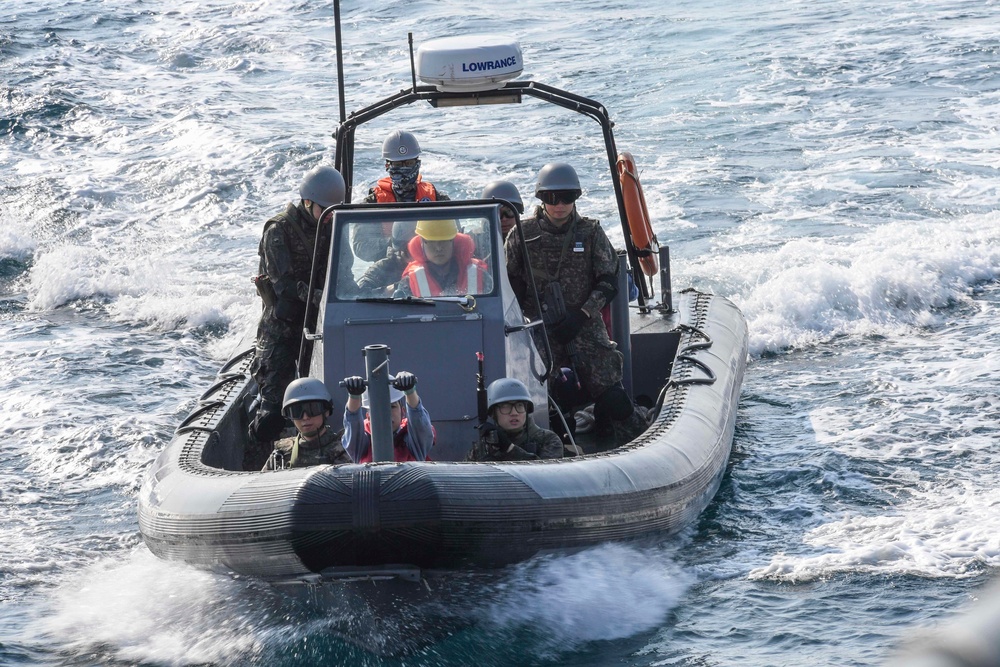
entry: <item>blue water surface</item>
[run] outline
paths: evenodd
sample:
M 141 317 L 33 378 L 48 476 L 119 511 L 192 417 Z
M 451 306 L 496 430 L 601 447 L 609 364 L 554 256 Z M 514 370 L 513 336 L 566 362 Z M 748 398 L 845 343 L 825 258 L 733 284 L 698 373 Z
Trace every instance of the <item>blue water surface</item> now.
M 711 290 L 737 302 L 750 322 L 751 350 L 730 466 L 717 499 L 697 523 L 675 538 L 540 558 L 493 574 L 441 579 L 432 594 L 374 607 L 350 590 L 286 590 L 154 559 L 138 535 L 135 500 L 143 473 L 260 312 L 251 283 L 262 224 L 289 201 L 302 174 L 318 162 L 332 162 L 338 113 L 332 3 L 306 1 L 146 3 L 139 0 L 6 0 L 0 17 L 0 665 L 86 665 L 879 665 L 978 598 L 1000 564 L 999 516 L 1000 238 L 1000 4 L 967 0 L 775 2 L 518 2 L 515 6 L 441 2 L 346 3 L 343 8 L 347 108 L 357 109 L 410 85 L 407 39 L 496 32 L 521 41 L 526 77 L 597 99 L 612 113 L 619 148 L 634 153 L 658 238 L 672 249 L 674 284 Z M 602 219 L 613 242 L 622 239 L 597 125 L 587 118 L 528 101 L 514 107 L 402 110 L 358 130 L 355 197 L 381 175 L 381 138 L 394 127 L 411 129 L 422 141 L 424 174 L 453 198 L 475 196 L 491 179 L 510 178 L 528 200 L 538 168 L 550 160 L 571 161 L 583 179 L 582 213 Z

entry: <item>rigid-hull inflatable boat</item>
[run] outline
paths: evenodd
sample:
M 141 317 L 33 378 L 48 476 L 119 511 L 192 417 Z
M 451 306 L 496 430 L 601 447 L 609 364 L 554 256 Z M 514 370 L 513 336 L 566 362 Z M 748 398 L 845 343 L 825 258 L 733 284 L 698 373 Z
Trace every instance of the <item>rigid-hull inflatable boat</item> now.
M 139 527 L 149 549 L 159 557 L 276 580 L 407 575 L 423 570 L 505 565 L 545 552 L 578 549 L 604 542 L 675 532 L 699 516 L 718 489 L 731 448 L 748 343 L 747 324 L 738 309 L 725 298 L 693 290 L 671 293 L 668 255 L 652 234 L 631 156 L 617 151 L 607 111 L 598 103 L 542 84 L 512 80 L 520 71 L 520 48 L 513 42 L 472 39 L 438 41 L 421 50 L 415 62 L 435 72 L 415 71 L 414 86 L 343 119 L 338 129 L 336 165 L 350 188 L 353 176 L 354 130 L 361 124 L 419 100 L 434 106 L 484 105 L 535 98 L 594 118 L 602 129 L 626 247 L 620 251 L 619 293 L 610 305 L 609 330 L 625 358 L 624 386 L 637 403 L 650 407 L 650 428 L 633 441 L 617 448 L 581 435 L 582 454 L 560 459 L 514 462 L 472 462 L 465 459 L 478 435 L 482 381 L 512 376 L 523 381 L 533 396 L 536 422 L 547 426 L 550 369 L 538 344 L 543 326 L 525 319 L 506 275 L 499 211 L 511 202 L 488 200 L 383 205 L 345 204 L 333 207 L 331 251 L 313 261 L 326 268 L 321 305 L 308 321 L 299 373 L 323 380 L 334 398 L 333 427 L 338 427 L 347 394 L 337 385 L 346 376 L 372 374 L 369 355 L 385 355 L 381 370 L 413 371 L 438 436 L 429 461 L 399 463 L 388 461 L 267 471 L 243 470 L 257 388 L 249 372 L 254 352 L 252 341 L 228 361 L 149 470 L 139 497 Z M 467 294 L 433 298 L 359 294 L 354 280 L 369 266 L 353 254 L 350 238 L 366 225 L 452 219 L 475 243 L 489 276 Z M 500 63 L 485 74 L 456 78 L 468 59 Z M 626 301 L 633 284 L 639 293 L 635 303 Z

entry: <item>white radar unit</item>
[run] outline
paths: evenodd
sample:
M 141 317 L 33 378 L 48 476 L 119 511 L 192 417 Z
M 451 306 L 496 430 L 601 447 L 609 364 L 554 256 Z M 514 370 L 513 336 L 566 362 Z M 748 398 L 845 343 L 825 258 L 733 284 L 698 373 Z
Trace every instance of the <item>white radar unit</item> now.
M 506 81 L 517 77 L 523 72 L 523 66 L 521 48 L 516 40 L 490 35 L 469 35 L 436 39 L 425 43 L 417 49 L 415 60 L 416 74 L 422 82 L 435 86 L 441 92 L 473 92 L 497 89 Z

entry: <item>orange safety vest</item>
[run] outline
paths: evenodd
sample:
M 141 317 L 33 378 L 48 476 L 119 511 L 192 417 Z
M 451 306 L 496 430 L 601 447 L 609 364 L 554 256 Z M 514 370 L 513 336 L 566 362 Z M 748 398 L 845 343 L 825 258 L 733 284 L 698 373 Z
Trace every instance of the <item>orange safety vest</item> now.
M 392 186 L 391 177 L 384 177 L 379 179 L 374 189 L 377 203 L 392 203 L 397 201 Z M 431 183 L 422 181 L 422 176 L 418 174 L 416 186 L 416 202 L 436 201 L 437 197 L 436 190 Z M 391 237 L 393 222 L 384 222 L 382 226 L 383 237 Z
M 392 185 L 391 177 L 384 177 L 377 182 L 374 191 L 378 203 L 391 203 L 397 201 Z M 422 181 L 422 177 L 418 174 L 416 186 L 416 202 L 437 201 L 436 189 L 431 183 Z
M 454 240 L 454 253 L 453 257 L 460 267 L 459 274 L 456 279 L 456 289 L 462 294 L 481 293 L 484 289 L 484 275 L 489 269 L 483 260 L 472 257 L 476 245 L 468 234 L 458 233 Z M 409 243 L 408 249 L 413 260 L 407 266 L 401 277 L 408 280 L 413 295 L 419 297 L 427 297 L 442 296 L 443 288 L 426 269 L 427 258 L 424 254 L 420 236 L 415 236 Z

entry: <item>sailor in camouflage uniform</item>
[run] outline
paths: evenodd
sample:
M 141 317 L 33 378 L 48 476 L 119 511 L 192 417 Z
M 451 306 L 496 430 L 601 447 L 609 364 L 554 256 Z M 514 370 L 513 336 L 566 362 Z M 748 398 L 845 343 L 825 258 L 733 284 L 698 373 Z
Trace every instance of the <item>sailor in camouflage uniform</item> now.
M 360 293 L 365 296 L 391 296 L 404 271 L 412 259 L 407 249 L 408 244 L 415 234 L 417 221 L 398 221 L 393 223 L 391 245 L 385 257 L 371 265 L 357 282 Z
M 286 388 L 296 375 L 296 366 L 307 303 L 318 222 L 323 210 L 344 200 L 345 184 L 339 172 L 329 166 L 318 166 L 306 174 L 299 188 L 300 202 L 288 204 L 285 211 L 266 222 L 259 248 L 260 264 L 255 283 L 264 303 L 264 307 L 258 327 L 255 357 L 250 370 L 258 385 L 261 401 L 255 418 L 250 426 L 251 450 L 245 463 L 248 468 L 260 469 L 258 459 L 270 452 L 270 442 L 277 438 L 286 424 L 281 412 L 281 402 Z M 330 229 L 329 215 L 319 225 L 317 274 L 313 282 L 313 306 L 318 305 L 325 279 L 326 257 L 329 251 Z M 316 307 L 310 309 L 310 325 L 315 321 Z
M 480 437 L 469 456 L 472 461 L 504 461 L 561 458 L 565 448 L 558 435 L 537 425 L 531 416 L 534 409 L 534 404 L 526 387 L 521 381 L 513 378 L 501 378 L 491 383 L 487 390 L 487 402 L 490 418 L 480 426 Z
M 403 130 L 395 130 L 383 141 L 382 154 L 388 175 L 379 180 L 369 192 L 364 202 L 373 203 L 442 201 L 450 198 L 428 181 L 424 181 L 420 173 L 420 146 L 414 134 Z M 379 261 L 392 251 L 389 241 L 390 229 L 387 222 L 385 227 L 377 225 L 358 225 L 352 234 L 351 245 L 357 257 L 367 261 Z
M 577 174 L 570 164 L 552 163 L 544 166 L 537 176 L 536 195 L 544 203 L 536 209 L 533 217 L 522 222 L 525 243 L 532 266 L 524 266 L 521 236 L 512 232 L 507 239 L 506 251 L 508 275 L 524 313 L 533 320 L 542 319 L 543 309 L 529 288 L 528 270 L 532 272 L 539 296 L 544 295 L 549 283 L 559 283 L 566 311 L 565 316 L 548 328 L 553 372 L 567 366 L 575 371 L 583 387 L 594 402 L 595 425 L 599 434 L 619 445 L 637 437 L 647 426 L 644 413 L 637 410 L 622 386 L 623 355 L 609 338 L 600 310 L 617 294 L 618 266 L 617 254 L 598 221 L 580 216 L 574 204 L 582 192 Z
M 322 464 L 352 463 L 352 459 L 340 443 L 340 433 L 335 433 L 326 421 L 332 412 L 332 400 L 323 382 L 314 378 L 301 378 L 290 383 L 285 392 L 282 410 L 285 417 L 292 420 L 298 432 L 295 436 L 279 440 L 275 443 L 273 451 L 263 470 L 304 467 Z

